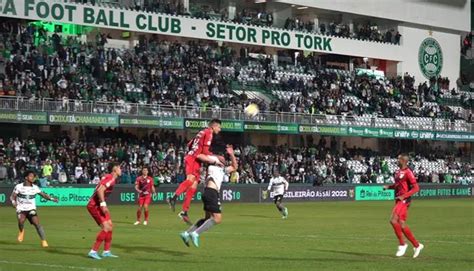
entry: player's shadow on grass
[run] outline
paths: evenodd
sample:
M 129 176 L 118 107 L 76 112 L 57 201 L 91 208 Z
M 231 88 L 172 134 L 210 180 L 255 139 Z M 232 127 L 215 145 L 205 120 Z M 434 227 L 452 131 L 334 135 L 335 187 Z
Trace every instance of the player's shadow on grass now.
M 336 250 L 324 249 L 312 249 L 310 250 L 321 252 L 333 253 L 340 254 L 355 256 L 360 256 L 364 257 L 371 256 L 376 256 L 377 258 L 381 257 L 390 258 L 393 258 L 386 254 L 368 253 L 361 252 L 345 251 Z
M 130 245 L 125 246 L 120 244 L 114 244 L 113 246 L 121 249 L 128 253 L 143 252 L 148 252 L 146 253 L 155 252 L 159 252 L 172 256 L 178 257 L 190 254 L 187 252 L 177 251 L 165 249 L 160 247 L 152 246 L 128 246 Z
M 237 257 L 233 256 L 232 259 L 241 258 L 244 260 L 251 260 L 249 259 L 277 262 L 282 262 L 280 261 L 287 262 L 309 262 L 307 261 L 314 262 L 331 262 L 335 261 L 335 258 L 312 258 L 308 257 L 302 258 L 280 257 L 276 256 L 275 257 L 269 256 L 259 256 L 241 257 Z M 338 262 L 354 263 L 357 262 L 364 262 L 367 260 L 365 259 L 337 259 Z
M 237 216 L 246 217 L 262 218 L 270 219 L 274 219 L 276 217 L 274 216 L 270 216 L 260 215 L 254 214 L 256 215 L 246 214 L 242 214 Z
M 81 253 L 75 252 L 77 253 L 72 252 L 68 252 L 64 250 L 62 250 L 55 248 L 49 248 L 44 250 L 45 252 L 53 254 L 66 255 L 79 257 L 83 257 L 87 256 L 86 253 Z

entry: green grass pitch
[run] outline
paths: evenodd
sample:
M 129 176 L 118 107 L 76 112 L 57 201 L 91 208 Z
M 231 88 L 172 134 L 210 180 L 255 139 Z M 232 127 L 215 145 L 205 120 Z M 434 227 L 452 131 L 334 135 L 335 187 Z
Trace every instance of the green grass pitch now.
M 0 271 L 21 270 L 89 270 L 93 271 L 108 270 L 454 270 L 474 270 L 474 201 L 470 199 L 452 199 L 448 200 L 416 200 L 410 209 L 408 223 L 419 240 L 426 246 L 419 258 L 411 259 L 413 252 L 411 246 L 403 258 L 395 258 L 397 243 L 388 221 L 393 202 L 342 202 L 286 203 L 290 214 L 288 220 L 282 220 L 275 207 L 269 204 L 224 204 L 223 223 L 201 235 L 201 248 L 185 247 L 177 234 L 187 227 L 164 205 L 151 206 L 150 225 L 132 226 L 135 219 L 135 206 L 109 206 L 115 226 L 112 251 L 121 258 L 95 261 L 86 257 L 98 229 L 84 207 L 44 207 L 39 209 L 40 220 L 44 226 L 50 247 L 46 249 L 41 248 L 38 236 L 31 225 L 26 225 L 25 241 L 20 244 L 16 242 L 17 228 L 14 208 L 0 207 L 1 232 L 0 237 Z M 195 220 L 201 215 L 201 204 L 194 204 L 191 209 L 190 217 Z

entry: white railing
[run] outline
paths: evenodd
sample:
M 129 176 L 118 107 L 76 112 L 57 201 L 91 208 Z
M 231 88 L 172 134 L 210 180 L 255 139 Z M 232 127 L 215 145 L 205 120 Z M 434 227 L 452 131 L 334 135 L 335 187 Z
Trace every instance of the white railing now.
M 359 126 L 366 127 L 381 128 L 380 124 L 386 123 L 386 128 L 416 129 L 425 130 L 448 131 L 461 131 L 454 129 L 454 122 L 448 119 L 433 119 L 428 121 L 432 125 L 427 124 L 427 118 L 422 118 L 410 117 L 411 121 L 409 124 L 406 120 L 397 119 L 381 118 L 373 116 L 366 116 L 322 115 L 293 113 L 261 112 L 254 118 L 250 118 L 244 114 L 241 110 L 228 108 L 206 108 L 179 106 L 146 104 L 93 101 L 69 100 L 31 99 L 23 97 L 0 97 L 0 110 L 9 111 L 31 111 L 54 112 L 67 112 L 80 113 L 134 115 L 164 117 L 178 117 L 183 118 L 206 119 L 217 118 L 225 120 L 237 120 L 261 122 L 291 123 L 321 125 L 344 126 Z M 464 132 L 474 132 L 474 125 L 471 123 L 465 123 Z M 420 127 L 416 126 L 417 120 L 420 120 Z M 459 128 L 458 122 L 455 128 Z

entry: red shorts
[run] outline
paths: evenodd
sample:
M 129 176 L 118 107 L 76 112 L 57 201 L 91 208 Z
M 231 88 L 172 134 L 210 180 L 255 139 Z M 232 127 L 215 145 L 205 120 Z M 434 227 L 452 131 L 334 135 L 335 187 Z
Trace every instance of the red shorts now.
M 111 220 L 110 213 L 108 213 L 104 214 L 101 209 L 100 206 L 91 205 L 87 205 L 87 208 L 89 212 L 98 225 L 102 225 L 105 222 L 109 220 Z
M 392 211 L 392 214 L 394 214 L 398 216 L 400 220 L 405 221 L 407 220 L 408 210 L 410 203 L 406 203 L 403 201 L 396 201 L 396 203 Z
M 145 205 L 149 205 L 151 203 L 152 197 L 150 194 L 149 195 L 141 196 L 139 196 L 138 201 L 138 203 L 140 206 Z
M 196 176 L 195 177 L 198 182 L 200 179 L 200 173 L 201 163 L 197 161 L 197 158 L 190 156 L 186 156 L 184 160 L 186 177 L 187 176 L 190 175 Z

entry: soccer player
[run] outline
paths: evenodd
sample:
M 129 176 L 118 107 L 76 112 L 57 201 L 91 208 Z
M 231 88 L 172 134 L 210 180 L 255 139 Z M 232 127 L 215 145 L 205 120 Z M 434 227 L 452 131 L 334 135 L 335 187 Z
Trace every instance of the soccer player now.
M 289 190 L 288 189 L 289 184 L 287 180 L 283 177 L 282 177 L 278 171 L 275 171 L 273 177 L 271 178 L 268 186 L 267 191 L 272 191 L 273 195 L 274 203 L 279 211 L 282 215 L 282 218 L 285 219 L 288 217 L 288 210 L 282 203 L 285 191 Z
M 16 209 L 18 223 L 19 233 L 17 238 L 18 242 L 23 242 L 24 238 L 24 223 L 26 219 L 34 226 L 41 240 L 41 246 L 45 248 L 48 247 L 43 227 L 40 225 L 38 215 L 36 209 L 36 204 L 35 199 L 37 194 L 46 199 L 57 203 L 58 199 L 51 197 L 47 194 L 41 191 L 39 187 L 34 184 L 36 180 L 36 174 L 32 171 L 27 171 L 25 174 L 25 181 L 15 186 L 10 198 L 12 204 Z
M 199 237 L 201 233 L 207 231 L 215 225 L 220 224 L 222 221 L 220 198 L 219 192 L 226 173 L 228 175 L 237 170 L 238 164 L 232 146 L 228 145 L 225 149 L 231 161 L 229 166 L 225 167 L 214 165 L 209 165 L 207 171 L 207 177 L 205 183 L 205 188 L 202 199 L 204 205 L 205 217 L 199 220 L 186 231 L 181 233 L 180 236 L 186 246 L 189 246 L 189 242 L 191 239 L 195 247 L 199 247 Z M 222 144 L 222 151 L 216 151 L 216 153 L 222 153 L 212 157 L 215 160 L 219 159 L 224 160 L 224 147 Z
M 137 212 L 137 219 L 134 225 L 140 224 L 141 216 L 142 209 L 144 209 L 144 220 L 143 225 L 148 225 L 149 211 L 148 207 L 150 203 L 152 198 L 152 194 L 155 195 L 156 193 L 153 180 L 151 176 L 148 176 L 149 172 L 148 167 L 143 167 L 141 176 L 137 177 L 135 185 L 135 190 L 139 193 L 138 204 L 139 206 Z
M 395 205 L 393 209 L 390 222 L 399 241 L 399 247 L 396 256 L 400 257 L 404 255 L 408 246 L 404 241 L 403 234 L 411 242 L 414 247 L 414 253 L 413 258 L 418 257 L 421 251 L 425 246 L 417 241 L 406 223 L 408 210 L 411 202 L 411 196 L 420 190 L 412 170 L 408 167 L 409 157 L 405 154 L 398 155 L 399 170 L 396 171 L 395 176 L 395 183 L 392 185 L 388 185 L 384 186 L 384 189 L 395 189 Z
M 96 240 L 92 248 L 88 254 L 88 256 L 94 259 L 100 260 L 102 258 L 98 255 L 98 251 L 103 241 L 104 243 L 104 250 L 101 257 L 109 257 L 116 258 L 119 256 L 112 254 L 110 250 L 111 246 L 113 226 L 110 214 L 106 202 L 107 197 L 111 194 L 117 179 L 121 176 L 121 169 L 119 163 L 112 163 L 110 166 L 110 174 L 107 174 L 101 179 L 89 201 L 87 208 L 92 217 L 101 228 L 101 230 L 97 235 Z
M 210 157 L 212 154 L 209 149 L 214 135 L 218 135 L 221 130 L 221 121 L 217 119 L 213 119 L 209 123 L 208 127 L 200 131 L 188 144 L 188 152 L 184 159 L 186 180 L 181 183 L 176 190 L 174 195 L 167 200 L 173 212 L 175 209 L 176 201 L 179 195 L 186 192 L 182 207 L 182 211 L 178 215 L 182 220 L 188 224 L 192 224 L 187 213 L 188 211 L 193 197 L 196 193 L 200 178 L 201 162 L 209 163 L 213 163 L 220 166 L 224 166 L 220 162 Z

